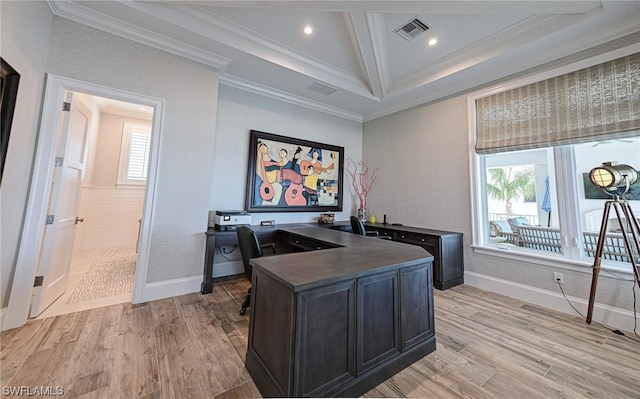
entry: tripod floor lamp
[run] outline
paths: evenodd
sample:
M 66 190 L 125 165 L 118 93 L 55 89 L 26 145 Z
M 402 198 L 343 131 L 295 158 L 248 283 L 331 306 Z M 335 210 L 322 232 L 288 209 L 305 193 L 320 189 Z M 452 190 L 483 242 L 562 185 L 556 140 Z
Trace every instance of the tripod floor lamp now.
M 589 325 L 592 320 L 598 276 L 599 275 L 603 252 L 606 240 L 606 234 L 610 211 L 613 206 L 617 217 L 629 260 L 632 265 L 636 281 L 640 287 L 640 225 L 624 196 L 629 190 L 630 185 L 634 184 L 639 178 L 638 173 L 634 168 L 627 165 L 618 165 L 613 162 L 607 162 L 598 167 L 592 169 L 589 176 L 592 183 L 603 190 L 607 194 L 613 198 L 605 202 L 602 221 L 598 238 L 594 260 L 592 280 L 586 321 Z

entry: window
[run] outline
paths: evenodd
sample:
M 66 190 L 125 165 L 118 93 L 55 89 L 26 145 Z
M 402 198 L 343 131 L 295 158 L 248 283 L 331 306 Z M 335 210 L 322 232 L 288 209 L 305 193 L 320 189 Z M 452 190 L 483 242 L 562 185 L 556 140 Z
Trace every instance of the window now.
M 134 124 L 125 122 L 123 132 L 118 179 L 118 184 L 124 184 L 143 185 L 146 184 L 149 155 L 150 139 L 151 125 L 146 125 Z
M 615 60 L 520 87 L 515 83 L 506 91 L 495 91 L 470 99 L 470 108 L 475 111 L 471 124 L 476 150 L 473 154 L 476 226 L 474 232 L 475 249 L 514 258 L 536 257 L 537 263 L 568 263 L 592 266 L 607 195 L 592 185 L 588 177 L 589 171 L 605 162 L 614 161 L 640 169 L 640 102 L 635 101 L 640 74 L 640 54 L 633 54 Z M 612 209 L 609 215 L 602 265 L 622 271 L 632 272 L 620 227 L 620 222 Z M 640 184 L 636 184 L 625 196 L 634 212 L 636 218 L 640 218 Z
M 484 172 L 479 173 L 478 196 L 481 200 L 483 211 L 481 219 L 486 221 L 479 233 L 479 244 L 521 254 L 536 255 L 587 264 L 592 264 L 603 216 L 604 202 L 610 197 L 592 185 L 588 177 L 589 171 L 605 162 L 614 161 L 640 169 L 640 131 L 638 136 L 622 139 L 596 141 L 587 143 L 520 151 L 505 152 L 478 156 Z M 620 223 L 627 223 L 624 219 L 620 222 L 612 209 L 609 215 L 602 264 L 611 268 L 630 271 L 628 256 L 620 228 Z M 625 196 L 636 217 L 640 219 L 640 184 L 636 183 Z M 536 202 L 530 204 L 526 200 L 527 186 L 534 186 Z

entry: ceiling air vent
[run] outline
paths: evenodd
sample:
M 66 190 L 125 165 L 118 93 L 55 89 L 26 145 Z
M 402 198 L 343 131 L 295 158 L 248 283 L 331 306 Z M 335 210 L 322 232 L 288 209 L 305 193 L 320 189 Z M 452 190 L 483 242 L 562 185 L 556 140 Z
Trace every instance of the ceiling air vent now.
M 319 82 L 315 81 L 315 82 L 308 86 L 306 89 L 320 93 L 324 95 L 329 95 L 335 92 L 337 90 L 329 86 L 323 84 Z
M 417 36 L 422 33 L 428 30 L 429 28 L 426 24 L 421 21 L 415 16 L 413 19 L 406 23 L 402 26 L 393 31 L 403 38 L 409 41 L 413 40 Z

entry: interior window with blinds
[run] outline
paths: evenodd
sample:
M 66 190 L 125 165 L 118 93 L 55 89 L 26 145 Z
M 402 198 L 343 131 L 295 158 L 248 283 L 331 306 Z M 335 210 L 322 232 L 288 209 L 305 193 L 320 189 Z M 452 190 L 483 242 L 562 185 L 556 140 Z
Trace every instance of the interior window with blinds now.
M 475 99 L 476 145 L 475 151 L 479 162 L 476 209 L 480 211 L 482 222 L 477 227 L 478 243 L 526 255 L 531 254 L 568 259 L 587 265 L 593 261 L 595 243 L 602 220 L 604 203 L 609 197 L 590 182 L 588 175 L 591 169 L 609 161 L 628 165 L 640 171 L 640 52 L 545 80 Z M 626 249 L 618 226 L 612 221 L 606 234 L 607 246 L 602 265 L 625 271 Z M 635 214 L 640 215 L 640 184 L 632 187 L 626 197 Z
M 134 184 L 143 185 L 146 183 L 148 167 L 151 125 L 142 125 L 125 122 L 124 124 L 118 180 L 118 184 Z

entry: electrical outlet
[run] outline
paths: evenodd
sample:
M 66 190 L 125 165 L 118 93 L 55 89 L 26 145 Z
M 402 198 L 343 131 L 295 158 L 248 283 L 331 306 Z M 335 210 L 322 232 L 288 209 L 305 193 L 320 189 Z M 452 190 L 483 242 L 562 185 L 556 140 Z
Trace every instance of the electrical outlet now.
M 563 275 L 562 273 L 554 272 L 554 281 L 555 281 L 562 284 L 564 283 Z

